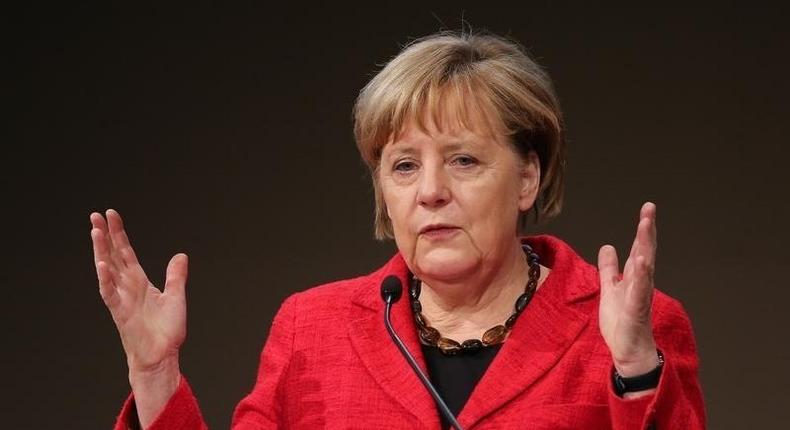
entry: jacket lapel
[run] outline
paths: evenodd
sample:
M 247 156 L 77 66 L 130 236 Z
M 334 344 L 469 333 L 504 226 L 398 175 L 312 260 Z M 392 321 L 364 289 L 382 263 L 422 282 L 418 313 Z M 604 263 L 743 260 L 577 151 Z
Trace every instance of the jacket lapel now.
M 575 254 L 567 244 L 551 236 L 536 236 L 527 240 L 541 257 L 541 262 L 552 270 L 514 327 L 509 337 L 472 393 L 458 418 L 464 428 L 472 428 L 486 417 L 496 412 L 532 385 L 555 365 L 589 322 L 589 311 L 598 290 L 596 270 Z M 393 306 L 392 317 L 393 326 L 426 375 L 427 370 L 407 297 L 407 267 L 399 253 L 385 266 L 367 278 L 369 282 L 362 284 L 354 296 L 350 319 L 349 332 L 352 345 L 366 369 L 385 392 L 412 414 L 427 428 L 439 428 L 439 415 L 435 403 L 389 337 L 384 324 L 384 305 L 379 292 L 381 281 L 388 275 L 397 275 L 405 288 L 401 300 Z
M 507 340 L 472 393 L 458 418 L 464 428 L 471 428 L 484 418 L 494 413 L 532 385 L 555 365 L 589 322 L 589 300 L 594 294 L 596 284 L 590 285 L 582 279 L 590 279 L 578 273 L 580 263 L 583 268 L 591 267 L 568 249 L 565 244 L 553 239 L 550 247 L 541 242 L 531 243 L 548 267 L 552 267 L 552 271 L 517 322 Z
M 349 332 L 352 345 L 366 369 L 385 392 L 421 421 L 425 428 L 439 428 L 438 412 L 434 402 L 392 340 L 386 330 L 384 323 L 384 304 L 379 292 L 381 281 L 387 276 L 393 274 L 400 278 L 404 289 L 401 299 L 393 306 L 391 315 L 393 327 L 426 374 L 427 370 L 410 309 L 406 279 L 408 270 L 401 256 L 397 255 L 385 267 L 369 278 L 371 282 L 361 286 L 353 301 L 351 320 Z

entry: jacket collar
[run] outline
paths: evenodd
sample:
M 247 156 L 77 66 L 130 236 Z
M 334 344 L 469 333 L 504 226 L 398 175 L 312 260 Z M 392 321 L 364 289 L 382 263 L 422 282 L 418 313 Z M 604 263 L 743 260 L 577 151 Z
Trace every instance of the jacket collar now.
M 588 303 L 598 292 L 598 283 L 594 268 L 582 260 L 567 244 L 552 236 L 537 236 L 523 239 L 540 255 L 542 264 L 552 270 L 525 311 L 520 317 L 508 338 L 473 391 L 458 418 L 464 428 L 470 428 L 486 417 L 494 413 L 533 384 L 555 365 L 589 321 Z M 352 300 L 357 306 L 353 307 L 349 329 L 353 346 L 364 365 L 384 391 L 429 428 L 439 428 L 438 408 L 389 337 L 384 325 L 384 307 L 379 291 L 382 280 L 391 274 L 397 276 L 404 286 L 404 297 L 393 306 L 392 317 L 393 326 L 423 370 L 427 372 L 407 296 L 408 267 L 400 254 L 396 254 L 385 266 L 367 277 L 368 282 L 362 282 Z

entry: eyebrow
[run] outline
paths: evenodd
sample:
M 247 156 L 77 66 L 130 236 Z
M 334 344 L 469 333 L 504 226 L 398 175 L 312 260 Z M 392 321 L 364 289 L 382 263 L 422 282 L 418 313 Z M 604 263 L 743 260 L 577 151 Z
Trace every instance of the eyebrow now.
M 442 151 L 456 151 L 468 147 L 480 149 L 482 147 L 479 143 L 469 140 L 457 140 L 450 143 L 440 144 L 440 146 Z M 419 152 L 414 146 L 405 143 L 403 146 L 399 145 L 393 148 L 390 153 L 390 157 L 405 155 L 413 155 Z
M 389 154 L 388 158 L 393 158 L 397 156 L 406 155 L 413 155 L 417 153 L 418 152 L 414 147 L 410 146 L 402 147 L 404 146 L 400 146 L 398 147 L 393 149 Z

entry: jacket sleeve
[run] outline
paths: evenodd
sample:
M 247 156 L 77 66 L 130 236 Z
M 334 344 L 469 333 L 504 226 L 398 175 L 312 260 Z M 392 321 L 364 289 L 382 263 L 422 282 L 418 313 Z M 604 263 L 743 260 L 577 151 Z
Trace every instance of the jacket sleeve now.
M 615 394 L 613 385 L 610 383 L 608 398 L 613 430 L 653 429 L 658 430 L 705 430 L 705 413 L 702 393 L 698 375 L 699 362 L 690 320 L 680 304 L 664 295 L 653 307 L 654 334 L 658 348 L 662 351 L 665 361 L 658 387 L 653 394 L 633 399 L 623 399 Z
M 280 421 L 282 412 L 280 387 L 285 379 L 294 339 L 294 321 L 296 313 L 296 294 L 284 302 L 274 319 L 267 341 L 262 352 L 256 384 L 252 392 L 240 402 L 236 408 L 232 422 L 232 430 L 264 430 L 281 428 Z M 185 377 L 182 376 L 181 382 L 177 390 L 151 425 L 145 430 L 207 430 L 208 428 L 203 419 L 196 399 Z M 116 422 L 113 430 L 138 430 L 139 426 L 133 396 L 129 395 Z
M 208 428 L 204 422 L 197 402 L 186 379 L 182 376 L 179 386 L 162 411 L 146 430 L 180 429 L 189 430 L 204 430 Z M 115 423 L 114 430 L 136 430 L 140 429 L 133 395 L 129 395 Z
M 232 430 L 241 430 L 276 429 L 285 427 L 282 421 L 286 413 L 283 402 L 284 392 L 284 387 L 288 382 L 288 372 L 292 354 L 296 330 L 295 322 L 298 311 L 298 294 L 294 294 L 284 302 L 273 321 L 269 336 L 262 351 L 256 383 L 252 391 L 236 407 L 232 421 Z

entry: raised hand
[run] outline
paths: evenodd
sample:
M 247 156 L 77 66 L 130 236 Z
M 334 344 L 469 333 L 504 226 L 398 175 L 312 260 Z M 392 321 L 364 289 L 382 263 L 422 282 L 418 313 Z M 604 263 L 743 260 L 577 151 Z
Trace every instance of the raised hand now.
M 656 206 L 649 202 L 642 206 L 636 235 L 621 278 L 616 250 L 610 245 L 603 246 L 599 251 L 598 264 L 601 285 L 599 321 L 601 333 L 612 355 L 616 369 L 624 377 L 640 375 L 651 371 L 659 363 L 652 328 L 651 309 L 654 286 L 655 259 L 657 246 L 656 237 Z
M 147 278 L 130 244 L 120 216 L 115 210 L 107 210 L 105 219 L 100 213 L 92 213 L 90 217 L 92 228 L 91 232 L 95 264 L 99 282 L 99 293 L 110 312 L 120 335 L 129 368 L 129 380 L 134 392 L 138 416 L 144 429 L 152 422 L 176 389 L 180 380 L 178 351 L 186 336 L 186 312 L 185 289 L 187 274 L 187 255 L 177 253 L 168 263 L 164 292 L 157 289 Z

